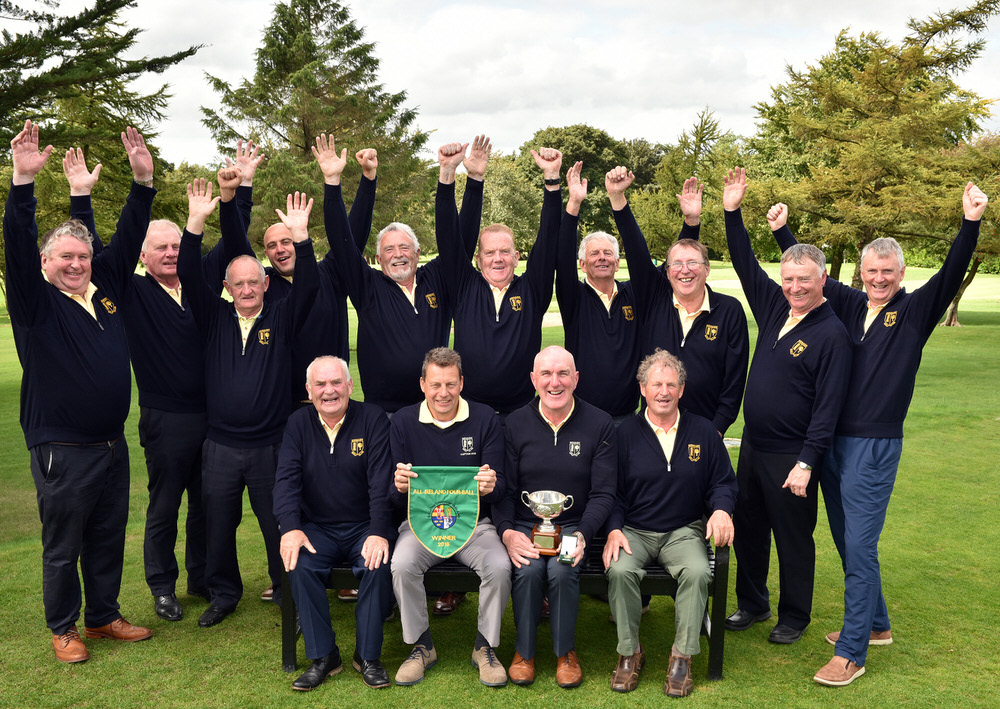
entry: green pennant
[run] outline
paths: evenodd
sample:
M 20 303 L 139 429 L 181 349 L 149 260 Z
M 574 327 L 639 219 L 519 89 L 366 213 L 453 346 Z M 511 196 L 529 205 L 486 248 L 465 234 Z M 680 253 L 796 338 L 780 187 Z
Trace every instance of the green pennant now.
M 415 466 L 411 469 L 418 475 L 410 479 L 408 499 L 408 516 L 410 527 L 418 541 L 433 554 L 446 559 L 455 554 L 467 544 L 475 529 L 479 515 L 480 500 L 477 481 L 473 478 L 479 471 L 479 467 L 467 466 Z

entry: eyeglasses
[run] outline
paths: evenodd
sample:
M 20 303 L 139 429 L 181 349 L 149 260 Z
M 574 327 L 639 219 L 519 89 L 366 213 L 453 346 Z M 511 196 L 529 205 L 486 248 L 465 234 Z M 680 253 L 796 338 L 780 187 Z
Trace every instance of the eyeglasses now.
M 697 270 L 700 266 L 705 265 L 705 261 L 689 260 L 687 261 L 674 261 L 667 264 L 668 267 L 673 270 L 680 270 L 685 267 L 689 270 Z

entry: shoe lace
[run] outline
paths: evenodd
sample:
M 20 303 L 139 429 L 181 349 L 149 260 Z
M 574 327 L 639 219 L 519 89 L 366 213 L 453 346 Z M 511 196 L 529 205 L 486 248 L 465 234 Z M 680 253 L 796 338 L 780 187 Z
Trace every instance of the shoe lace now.
M 72 627 L 63 634 L 57 637 L 63 649 L 72 641 L 80 641 L 81 639 L 77 629 Z
M 408 657 L 407 660 L 414 660 L 422 662 L 425 662 L 425 658 L 429 658 L 429 651 L 422 645 L 415 645 Z
M 491 646 L 485 646 L 484 649 L 485 659 L 487 664 L 492 667 L 496 664 L 499 664 L 494 650 Z
M 567 664 L 571 666 L 575 666 L 579 664 L 575 650 L 570 650 L 566 656 L 566 660 Z

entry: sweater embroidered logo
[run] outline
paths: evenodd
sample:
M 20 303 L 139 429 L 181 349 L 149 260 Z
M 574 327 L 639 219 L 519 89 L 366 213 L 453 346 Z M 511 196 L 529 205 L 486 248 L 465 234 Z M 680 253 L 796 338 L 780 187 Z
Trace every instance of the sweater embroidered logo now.
M 521 296 L 512 296 L 509 300 L 512 311 L 520 311 L 522 308 L 522 301 Z
M 437 298 L 435 293 L 429 293 L 424 296 L 430 308 L 434 309 L 438 308 L 438 303 Z
M 572 456 L 579 456 L 581 452 L 581 443 L 578 441 L 569 441 L 569 454 Z
M 353 456 L 358 457 L 362 456 L 365 451 L 364 438 L 351 439 L 351 452 Z
M 700 444 L 688 444 L 688 457 L 691 462 L 699 462 L 701 455 L 701 448 Z
M 262 345 L 268 345 L 270 342 L 270 328 L 266 328 L 258 331 L 258 342 Z
M 631 305 L 626 305 L 621 307 L 626 321 L 631 321 L 634 319 L 634 315 L 633 310 Z
M 463 436 L 462 439 L 462 455 L 475 455 L 475 451 L 474 438 L 471 436 Z
M 800 340 L 797 340 L 790 349 L 790 354 L 794 357 L 798 357 L 805 351 L 808 346 L 807 344 Z
M 718 325 L 706 325 L 705 330 L 705 339 L 709 341 L 716 341 L 718 334 Z
M 884 323 L 885 328 L 893 327 L 896 322 L 897 316 L 897 311 L 893 311 L 885 314 Z
M 480 510 L 478 483 L 474 476 L 480 471 L 476 466 L 415 466 L 411 469 L 417 473 L 417 477 L 411 478 L 408 495 L 408 519 L 410 527 L 419 543 L 437 557 L 447 558 L 461 550 L 469 541 L 476 527 Z
M 114 314 L 117 310 L 116 306 L 112 301 L 105 297 L 101 299 L 101 303 L 109 314 Z M 892 314 L 895 315 L 895 313 Z

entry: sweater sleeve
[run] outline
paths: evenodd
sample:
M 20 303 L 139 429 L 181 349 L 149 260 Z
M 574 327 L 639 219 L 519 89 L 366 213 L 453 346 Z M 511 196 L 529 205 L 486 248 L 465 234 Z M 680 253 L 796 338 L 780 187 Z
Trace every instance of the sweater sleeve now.
M 295 281 L 289 296 L 281 301 L 278 307 L 289 307 L 292 326 L 291 335 L 298 335 L 305 327 L 311 310 L 319 289 L 319 273 L 311 239 L 295 243 L 296 260 Z
M 704 513 L 707 518 L 717 510 L 721 510 L 732 516 L 735 509 L 738 486 L 736 478 L 729 455 L 721 438 L 715 436 L 710 452 L 711 470 L 706 497 Z
M 246 226 L 240 213 L 237 199 L 220 202 L 219 209 L 221 238 L 202 260 L 202 266 L 205 279 L 213 293 L 221 293 L 226 268 L 231 260 L 241 255 L 255 255 L 247 237 Z
M 369 492 L 370 516 L 371 521 L 370 534 L 383 537 L 391 541 L 395 539 L 396 533 L 393 523 L 393 511 L 388 497 L 387 480 L 391 480 L 394 466 L 390 459 L 390 424 L 385 414 L 379 411 L 378 415 L 374 417 L 366 434 L 369 439 L 369 458 L 367 471 Z
M 70 196 L 70 218 L 79 220 L 83 222 L 93 237 L 93 255 L 95 256 L 101 252 L 103 248 L 103 244 L 100 240 L 97 230 L 91 196 L 87 195 Z
M 624 246 L 629 272 L 638 313 L 640 318 L 653 311 L 654 306 L 670 289 L 669 283 L 654 266 L 648 246 L 630 207 L 626 205 L 622 210 L 613 211 L 613 215 Z
M 929 338 L 938 322 L 944 314 L 949 304 L 955 296 L 964 278 L 978 241 L 981 221 L 970 221 L 964 218 L 960 230 L 950 248 L 943 265 L 925 284 L 914 291 L 911 297 L 909 316 L 921 318 L 918 330 L 922 334 L 924 341 Z
M 832 440 L 849 388 L 852 354 L 850 340 L 845 336 L 836 338 L 824 353 L 815 374 L 816 390 L 806 435 L 798 460 L 812 466 L 818 465 L 822 460 Z
M 749 235 L 745 227 L 740 208 L 732 211 L 725 211 L 725 226 L 728 246 L 733 266 L 738 276 L 756 321 L 760 324 L 766 319 L 769 300 L 775 289 L 780 290 L 780 286 L 771 279 L 759 264 L 753 252 Z
M 577 241 L 579 217 L 565 213 L 562 216 L 558 241 L 555 280 L 555 289 L 559 310 L 565 327 L 576 320 L 579 307 L 580 285 L 577 275 L 578 252 Z
M 356 247 L 359 252 L 363 253 L 369 240 L 372 227 L 377 181 L 362 176 L 359 182 L 357 191 L 349 215 L 349 223 Z
M 505 493 L 498 500 L 493 503 L 492 520 L 502 540 L 504 532 L 514 527 L 514 505 L 520 494 L 519 465 L 519 457 L 517 449 L 511 437 L 509 428 L 504 427 L 504 436 L 505 455 L 504 464 L 504 475 L 506 480 Z
M 373 287 L 372 280 L 377 276 L 354 243 L 346 208 L 343 201 L 341 187 L 337 185 L 325 185 L 324 198 L 324 222 L 336 273 L 343 284 L 356 308 L 361 309 L 370 299 Z
M 789 227 L 785 225 L 776 230 L 772 230 L 772 233 L 778 246 L 782 253 L 790 247 L 798 243 L 793 233 Z
M 442 271 L 444 275 L 443 282 L 450 284 L 448 290 L 453 293 L 461 292 L 460 284 L 470 279 L 481 277 L 471 263 L 471 259 L 462 243 L 460 231 L 460 221 L 455 202 L 455 183 L 445 184 L 438 182 L 435 200 L 435 231 Z
M 42 296 L 46 284 L 40 269 L 37 226 L 35 221 L 36 199 L 34 195 L 34 182 L 23 185 L 11 185 L 3 216 L 3 233 L 6 262 L 5 275 L 7 308 L 13 323 L 27 328 L 45 318 L 48 312 L 48 300 Z
M 468 260 L 474 256 L 481 226 L 484 192 L 484 182 L 472 179 L 467 179 L 463 197 L 461 210 L 459 214 L 461 238 Z
M 493 415 L 489 417 L 486 429 L 481 460 L 483 464 L 488 464 L 496 473 L 496 481 L 494 490 L 490 493 L 481 497 L 481 503 L 493 505 L 504 497 L 506 490 L 506 479 L 504 474 L 505 460 L 505 451 L 503 431 L 497 416 Z
M 745 388 L 748 370 L 750 345 L 746 317 L 741 304 L 736 303 L 732 310 L 727 330 L 729 337 L 727 338 L 724 365 L 724 370 L 721 374 L 723 385 L 712 421 L 716 428 L 723 436 L 738 416 Z
M 273 510 L 281 534 L 301 528 L 301 509 L 303 458 L 303 434 L 308 435 L 308 431 L 304 432 L 298 418 L 293 418 L 285 428 L 278 458 L 273 491 Z
M 539 230 L 525 269 L 525 275 L 536 300 L 537 306 L 542 313 L 547 309 L 551 301 L 556 263 L 558 242 L 562 211 L 562 203 L 561 190 L 544 190 Z
M 116 230 L 106 247 L 93 260 L 93 274 L 98 286 L 110 287 L 104 279 L 109 279 L 115 292 L 124 293 L 135 270 L 150 221 L 151 207 L 156 190 L 139 184 L 133 181 L 131 189 L 116 226 Z
M 591 484 L 590 491 L 578 529 L 588 544 L 595 534 L 602 528 L 616 503 L 618 458 L 615 428 L 609 416 L 599 432 L 599 443 L 595 448 L 591 464 Z
M 192 234 L 185 229 L 182 236 L 177 265 L 177 272 L 195 320 L 203 336 L 210 331 L 216 306 L 222 299 L 218 294 L 213 293 L 205 280 L 201 266 L 201 250 L 202 234 Z

